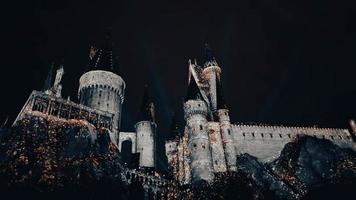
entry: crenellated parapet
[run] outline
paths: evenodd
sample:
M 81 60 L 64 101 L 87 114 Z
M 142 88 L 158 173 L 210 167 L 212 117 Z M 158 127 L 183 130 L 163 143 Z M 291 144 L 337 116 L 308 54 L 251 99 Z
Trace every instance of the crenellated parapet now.
M 84 90 L 93 89 L 95 88 L 106 89 L 113 92 L 115 94 L 119 96 L 120 98 L 121 103 L 123 103 L 124 99 L 125 82 L 124 81 L 120 76 L 112 72 L 108 71 L 98 70 L 93 70 L 95 71 L 90 71 L 82 75 L 79 81 L 79 85 L 78 96 L 80 97 Z
M 268 162 L 276 159 L 279 155 L 285 144 L 294 140 L 301 136 L 306 135 L 314 137 L 321 139 L 326 139 L 331 141 L 335 144 L 343 148 L 349 148 L 356 149 L 354 143 L 351 138 L 350 132 L 346 129 L 330 128 L 304 127 L 295 127 L 279 126 L 257 125 L 245 125 L 241 124 L 239 125 L 233 124 L 232 129 L 236 152 L 237 154 L 248 153 L 255 156 L 264 162 Z
M 184 115 L 186 119 L 189 119 L 193 117 L 194 116 L 198 116 L 196 115 L 203 116 L 207 116 L 207 107 L 204 101 L 203 101 L 199 99 L 195 99 L 197 100 L 188 100 L 188 101 L 184 103 Z

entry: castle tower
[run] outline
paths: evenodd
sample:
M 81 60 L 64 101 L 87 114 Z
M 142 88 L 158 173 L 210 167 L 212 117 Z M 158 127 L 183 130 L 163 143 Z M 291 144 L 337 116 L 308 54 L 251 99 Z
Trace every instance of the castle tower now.
M 46 94 L 51 95 L 58 97 L 61 97 L 62 88 L 61 81 L 64 74 L 64 70 L 63 65 L 59 65 L 61 66 L 56 70 L 56 75 L 54 80 L 52 80 L 54 65 L 55 64 L 52 64 L 50 70 L 46 79 L 45 84 L 43 90 Z
M 237 170 L 236 163 L 236 152 L 232 132 L 232 128 L 230 122 L 229 111 L 225 102 L 223 94 L 223 90 L 220 78 L 216 77 L 216 82 L 217 106 L 217 110 L 215 114 L 216 118 L 218 119 L 220 123 L 221 135 L 223 142 L 223 144 L 225 155 L 227 167 L 229 171 L 235 171 Z
M 150 99 L 148 93 L 148 89 L 146 85 L 145 89 L 142 102 L 140 111 L 139 120 L 135 125 L 136 132 L 137 136 L 137 150 L 140 154 L 139 165 L 140 167 L 144 167 L 155 168 L 155 162 L 156 154 L 155 156 L 156 144 L 156 128 L 157 126 L 155 122 L 154 109 L 154 104 Z
M 221 73 L 221 69 L 216 61 L 214 57 L 211 49 L 208 44 L 205 44 L 204 54 L 204 58 L 205 62 L 204 61 L 203 77 L 208 83 L 209 86 L 208 95 L 210 102 L 210 108 L 212 112 L 215 112 L 217 107 L 216 87 L 216 78 L 219 78 Z
M 188 90 L 184 105 L 184 111 L 186 123 L 186 129 L 188 132 L 188 147 L 190 154 L 190 164 L 192 176 L 192 183 L 198 183 L 204 181 L 210 182 L 214 179 L 212 160 L 210 147 L 209 138 L 207 130 L 207 107 L 205 103 L 201 98 L 199 90 L 194 78 L 191 78 L 189 83 Z
M 115 144 L 118 139 L 118 133 L 120 129 L 120 123 L 122 110 L 122 106 L 124 99 L 125 82 L 116 72 L 116 64 L 113 55 L 113 47 L 110 36 L 107 35 L 105 44 L 98 48 L 92 46 L 89 55 L 89 71 L 85 73 L 80 77 L 78 94 L 80 103 L 89 107 L 109 112 L 114 114 L 112 129 L 113 133 L 110 135 L 111 139 Z

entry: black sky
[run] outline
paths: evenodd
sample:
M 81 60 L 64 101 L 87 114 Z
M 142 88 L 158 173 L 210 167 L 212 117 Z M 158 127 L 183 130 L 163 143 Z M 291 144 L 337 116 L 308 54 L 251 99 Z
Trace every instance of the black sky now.
M 111 27 L 114 42 L 119 59 L 120 73 L 127 85 L 124 105 L 123 124 L 125 130 L 132 130 L 139 108 L 144 85 L 149 83 L 151 94 L 157 105 L 158 119 L 161 134 L 168 130 L 171 112 L 175 111 L 181 114 L 182 100 L 186 93 L 188 73 L 188 59 L 196 58 L 201 62 L 204 42 L 208 42 L 214 51 L 215 56 L 223 71 L 223 85 L 227 103 L 230 108 L 232 120 L 237 122 L 256 122 L 291 125 L 311 125 L 318 124 L 323 127 L 347 127 L 348 119 L 356 117 L 355 101 L 356 97 L 355 79 L 356 75 L 356 37 L 355 32 L 356 13 L 354 0 L 341 1 L 317 0 L 237 0 L 229 3 L 202 1 L 163 1 L 157 2 L 132 0 L 120 1 L 84 0 L 68 1 L 26 0 L 2 5 L 2 45 L 0 80 L 1 97 L 0 112 L 1 122 L 8 115 L 12 120 L 19 111 L 33 89 L 41 89 L 51 62 L 62 62 L 65 68 L 64 87 L 64 95 L 76 99 L 79 78 L 86 68 L 90 45 L 101 40 L 106 28 Z

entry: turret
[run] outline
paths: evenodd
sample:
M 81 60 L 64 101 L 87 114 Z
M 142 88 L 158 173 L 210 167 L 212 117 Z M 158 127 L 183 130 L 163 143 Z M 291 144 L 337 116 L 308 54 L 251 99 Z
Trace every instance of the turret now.
M 212 51 L 208 44 L 205 44 L 204 55 L 204 62 L 203 77 L 207 82 L 209 86 L 208 93 L 209 98 L 210 102 L 210 108 L 212 112 L 215 112 L 217 107 L 216 87 L 216 79 L 220 77 L 221 71 L 221 70 L 213 55 Z
M 188 90 L 184 105 L 184 110 L 186 125 L 188 132 L 188 147 L 190 154 L 190 164 L 192 175 L 192 183 L 198 183 L 203 181 L 210 182 L 214 179 L 212 160 L 210 148 L 209 138 L 207 130 L 207 107 L 205 103 L 202 99 L 198 87 L 194 78 L 191 78 L 189 83 Z
M 143 97 L 140 111 L 139 115 L 139 119 L 135 126 L 137 137 L 137 150 L 140 154 L 139 165 L 140 167 L 155 168 L 155 162 L 156 154 L 155 156 L 156 138 L 156 128 L 157 126 L 155 122 L 154 109 L 154 105 L 149 96 L 147 87 L 146 85 Z
M 225 154 L 226 161 L 227 167 L 229 171 L 235 171 L 237 170 L 236 163 L 236 152 L 234 143 L 233 136 L 232 128 L 230 122 L 229 111 L 225 102 L 223 94 L 223 90 L 220 78 L 217 78 L 216 81 L 217 106 L 217 109 L 215 114 L 215 118 L 219 121 L 221 130 L 221 135 L 223 142 L 223 146 Z
M 88 67 L 89 71 L 85 73 L 80 77 L 78 94 L 80 103 L 89 107 L 114 114 L 112 128 L 112 132 L 110 135 L 112 141 L 116 144 L 118 139 L 118 133 L 120 129 L 120 125 L 122 109 L 124 99 L 125 81 L 116 73 L 117 69 L 117 65 L 113 56 L 113 47 L 109 36 L 107 36 L 105 43 L 98 48 L 93 46 L 91 47 L 89 55 L 89 65 Z
M 54 67 L 54 64 L 52 64 L 49 72 L 45 82 L 43 90 L 46 94 L 58 97 L 61 97 L 62 88 L 61 81 L 64 74 L 64 69 L 62 64 L 56 71 L 56 75 L 54 81 L 52 79 Z

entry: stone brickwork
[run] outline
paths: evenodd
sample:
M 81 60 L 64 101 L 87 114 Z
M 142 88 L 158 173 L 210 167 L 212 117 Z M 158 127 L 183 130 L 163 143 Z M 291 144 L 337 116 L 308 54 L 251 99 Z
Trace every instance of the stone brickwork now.
M 156 139 L 156 126 L 157 126 L 154 122 L 148 121 L 143 121 L 136 123 L 135 127 L 137 136 L 137 150 L 140 154 L 140 158 L 139 163 L 140 167 L 149 167 L 154 168 L 155 166 L 155 161 L 156 155 L 155 151 L 156 143 L 155 137 Z
M 114 129 L 117 134 L 113 136 L 116 142 L 117 137 L 120 127 L 121 116 L 122 110 L 122 106 L 124 99 L 125 82 L 120 76 L 112 72 L 100 70 L 94 70 L 86 73 L 82 75 L 79 81 L 79 88 L 78 93 L 80 104 L 93 108 L 100 110 L 109 112 L 114 114 Z
M 214 172 L 226 172 L 227 170 L 226 160 L 225 155 L 225 150 L 224 152 L 222 137 L 221 139 L 220 124 L 217 122 L 208 122 L 207 127 L 208 127 L 209 139 L 211 148 L 212 160 L 213 164 Z
M 294 139 L 303 135 L 307 135 L 315 137 L 322 139 L 327 139 L 331 141 L 335 144 L 343 148 L 350 148 L 355 149 L 355 144 L 352 139 L 350 132 L 346 129 L 317 128 L 309 127 L 296 127 L 274 126 L 243 125 L 232 125 L 234 141 L 237 154 L 248 153 L 256 157 L 263 162 L 268 162 L 278 158 L 282 149 L 286 143 L 290 142 Z
M 120 132 L 119 135 L 118 147 L 121 153 L 122 149 L 122 144 L 124 141 L 128 141 L 132 142 L 132 147 L 131 151 L 132 153 L 136 153 L 137 152 L 136 148 L 137 150 L 137 145 L 136 140 L 137 142 L 136 132 Z
M 212 181 L 214 177 L 213 174 L 213 168 L 212 163 L 211 150 L 208 133 L 206 115 L 207 117 L 207 108 L 203 100 L 188 100 L 184 105 L 184 110 L 187 127 L 188 133 L 188 143 L 191 172 L 192 174 L 192 182 L 198 182 L 202 180 L 207 181 Z

